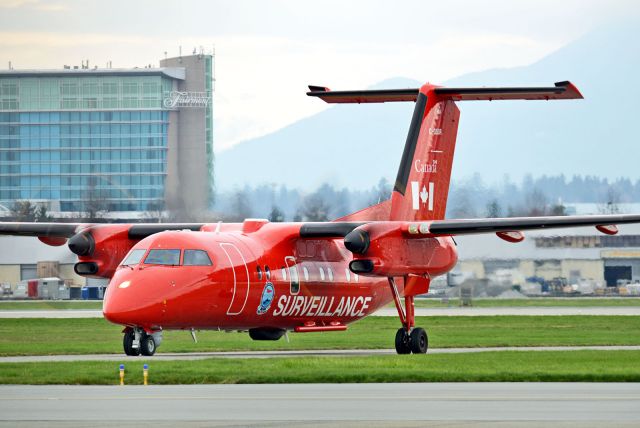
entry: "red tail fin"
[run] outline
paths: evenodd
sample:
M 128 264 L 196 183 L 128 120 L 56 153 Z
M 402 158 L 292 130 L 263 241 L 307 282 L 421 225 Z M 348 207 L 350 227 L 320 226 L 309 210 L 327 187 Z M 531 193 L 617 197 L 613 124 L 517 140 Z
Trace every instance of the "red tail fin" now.
M 418 95 L 414 112 L 392 196 L 390 220 L 424 220 L 443 219 L 445 214 L 453 158 L 460 112 L 453 101 L 440 99 L 434 92 L 435 86 L 423 85 Z

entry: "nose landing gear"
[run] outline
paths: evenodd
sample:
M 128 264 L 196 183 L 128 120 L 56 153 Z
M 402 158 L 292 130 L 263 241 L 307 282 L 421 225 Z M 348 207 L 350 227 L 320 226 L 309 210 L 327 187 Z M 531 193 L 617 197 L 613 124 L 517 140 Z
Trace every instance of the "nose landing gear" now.
M 155 354 L 157 348 L 160 344 L 162 340 L 162 332 L 160 331 L 149 334 L 139 327 L 127 328 L 124 333 L 123 342 L 124 353 L 129 356 L 137 356 L 141 355 L 146 356 L 151 356 Z
M 399 317 L 403 327 L 397 331 L 395 339 L 395 347 L 398 354 L 423 354 L 427 353 L 428 347 L 428 337 L 426 332 L 423 328 L 415 327 L 414 300 L 414 296 L 405 296 L 405 305 L 404 309 L 400 301 L 400 296 L 394 280 L 391 276 L 389 282 L 391 290 Z

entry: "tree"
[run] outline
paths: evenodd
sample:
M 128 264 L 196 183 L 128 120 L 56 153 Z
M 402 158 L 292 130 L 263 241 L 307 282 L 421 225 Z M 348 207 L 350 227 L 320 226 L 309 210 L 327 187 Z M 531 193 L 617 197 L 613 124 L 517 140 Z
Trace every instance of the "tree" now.
M 319 193 L 315 193 L 310 195 L 305 198 L 301 210 L 303 219 L 307 221 L 318 221 L 316 222 L 328 221 L 329 217 L 329 206 L 323 197 Z
M 525 214 L 528 216 L 544 216 L 547 211 L 547 199 L 543 192 L 538 189 L 539 188 L 535 188 L 531 191 L 525 195 Z
M 268 219 L 272 222 L 283 222 L 285 217 L 283 212 L 275 205 L 273 205 L 270 213 Z
M 390 198 L 391 194 L 391 185 L 385 177 L 381 177 L 377 185 L 372 189 L 372 197 L 369 201 L 369 205 L 374 205 L 382 202 Z
M 494 218 L 501 217 L 501 208 L 499 203 L 497 199 L 493 199 L 487 204 L 486 211 L 486 217 L 489 218 Z
M 45 222 L 51 220 L 52 216 L 48 214 L 48 210 L 44 204 L 39 204 L 35 210 L 34 216 L 36 222 Z
M 606 193 L 604 203 L 599 204 L 598 209 L 599 213 L 604 214 L 621 214 L 621 209 L 619 205 L 621 201 L 620 193 L 616 189 L 611 186 L 609 186 Z
M 105 200 L 102 196 L 97 188 L 97 177 L 91 176 L 89 178 L 89 182 L 83 203 L 84 220 L 90 222 L 98 222 L 104 219 L 107 209 L 107 205 Z
M 252 210 L 247 192 L 246 190 L 237 190 L 232 196 L 232 201 L 231 206 L 232 212 L 228 219 L 231 221 L 243 221 L 248 218 L 252 217 Z
M 567 215 L 566 208 L 562 203 L 560 200 L 557 204 L 552 206 L 550 210 L 550 215 L 555 216 L 565 216 Z
M 10 209 L 11 215 L 16 221 L 32 222 L 35 221 L 36 215 L 35 211 L 37 207 L 27 200 L 16 200 Z

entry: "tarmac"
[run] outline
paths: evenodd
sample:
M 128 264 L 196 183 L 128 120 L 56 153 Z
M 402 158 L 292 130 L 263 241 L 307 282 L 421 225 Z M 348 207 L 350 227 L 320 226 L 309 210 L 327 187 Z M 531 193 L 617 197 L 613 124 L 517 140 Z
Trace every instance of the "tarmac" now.
M 258 359 L 281 357 L 294 357 L 315 356 L 338 357 L 385 355 L 396 355 L 396 351 L 392 349 L 354 349 L 350 350 L 302 350 L 280 351 L 233 351 L 211 352 L 175 353 L 164 353 L 160 351 L 151 357 L 128 357 L 123 354 L 56 355 L 16 356 L 0 357 L 0 363 L 51 362 L 80 361 L 117 361 L 121 362 L 136 361 L 136 359 L 143 359 L 147 361 L 199 360 L 211 358 Z M 537 347 L 485 347 L 463 348 L 432 348 L 428 349 L 428 354 L 448 354 L 494 352 L 515 351 L 565 351 L 598 350 L 610 351 L 617 350 L 629 350 L 636 351 L 640 350 L 640 346 L 539 346 Z
M 640 316 L 640 306 L 621 307 L 611 306 L 602 307 L 482 307 L 420 308 L 415 309 L 416 316 L 495 316 L 499 315 L 520 316 L 537 316 L 598 315 Z M 69 309 L 67 310 L 0 310 L 0 318 L 103 318 L 102 310 L 91 310 Z M 371 315 L 377 316 L 398 317 L 397 312 L 395 308 L 384 307 Z
M 392 384 L 304 384 L 236 385 L 106 386 L 0 386 L 0 426 L 53 426 L 138 427 L 142 424 L 152 426 L 356 426 L 360 427 L 417 426 L 461 427 L 518 426 L 522 427 L 557 426 L 565 427 L 638 426 L 640 422 L 640 384 L 634 383 L 426 383 Z

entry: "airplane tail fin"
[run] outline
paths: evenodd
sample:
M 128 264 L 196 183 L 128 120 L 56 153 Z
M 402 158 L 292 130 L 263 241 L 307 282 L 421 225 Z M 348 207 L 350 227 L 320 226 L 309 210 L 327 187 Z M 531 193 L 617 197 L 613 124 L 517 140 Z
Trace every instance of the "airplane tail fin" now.
M 579 99 L 583 97 L 576 87 L 569 82 L 558 82 L 552 87 L 458 88 L 445 88 L 425 83 L 421 88 L 405 89 L 350 91 L 331 91 L 327 88 L 310 85 L 307 95 L 318 97 L 329 103 L 369 103 L 411 101 L 416 103 L 399 168 L 390 203 L 387 201 L 345 217 L 339 220 L 382 220 L 381 215 L 390 220 L 418 221 L 443 219 L 445 215 L 460 112 L 454 102 L 459 101 L 486 100 L 534 100 Z

